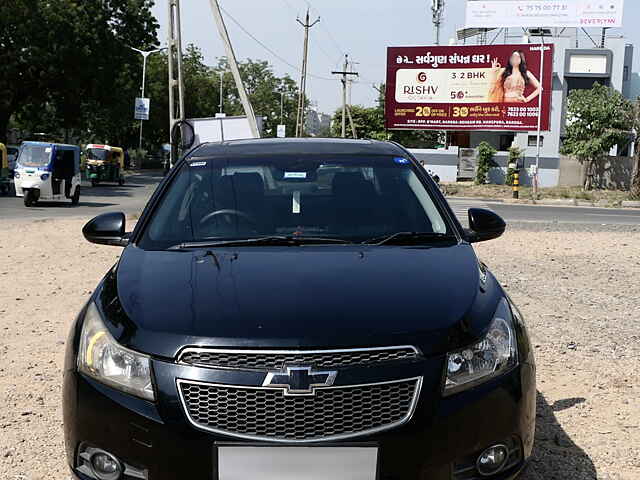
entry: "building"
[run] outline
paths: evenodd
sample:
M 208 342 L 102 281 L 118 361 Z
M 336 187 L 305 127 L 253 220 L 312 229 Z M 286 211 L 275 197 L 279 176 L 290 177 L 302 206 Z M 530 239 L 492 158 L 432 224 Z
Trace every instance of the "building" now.
M 640 77 L 632 72 L 634 47 L 621 36 L 589 36 L 587 32 L 566 29 L 529 30 L 525 37 L 505 35 L 502 40 L 506 43 L 554 43 L 554 68 L 552 88 L 550 131 L 541 133 L 540 186 L 577 185 L 581 183 L 581 167 L 575 160 L 562 156 L 560 152 L 566 121 L 567 97 L 572 90 L 591 88 L 596 81 L 614 88 L 628 98 L 636 98 L 640 92 Z M 483 141 L 487 141 L 499 151 L 495 159 L 502 170 L 507 171 L 507 150 L 513 145 L 520 147 L 525 153 L 527 167 L 534 163 L 537 150 L 537 132 L 499 132 L 474 131 L 449 133 L 449 145 L 461 149 L 475 148 Z M 631 150 L 626 144 L 610 153 L 622 162 L 630 161 Z M 445 152 L 437 152 L 443 164 L 451 166 L 453 160 L 446 155 L 460 155 L 457 148 L 450 148 Z M 491 180 L 498 181 L 500 176 L 494 172 Z M 525 174 L 523 180 L 526 185 L 531 179 Z

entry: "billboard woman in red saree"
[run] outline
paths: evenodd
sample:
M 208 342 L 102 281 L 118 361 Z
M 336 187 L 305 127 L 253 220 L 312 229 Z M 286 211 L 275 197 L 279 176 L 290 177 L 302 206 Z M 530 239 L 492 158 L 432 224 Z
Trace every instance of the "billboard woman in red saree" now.
M 539 80 L 528 70 L 525 55 L 522 50 L 517 50 L 512 52 L 506 67 L 502 68 L 496 57 L 492 62 L 492 72 L 491 85 L 488 97 L 488 101 L 494 103 L 528 103 L 537 98 L 541 91 L 541 86 Z M 529 86 L 533 88 L 530 94 L 525 96 Z

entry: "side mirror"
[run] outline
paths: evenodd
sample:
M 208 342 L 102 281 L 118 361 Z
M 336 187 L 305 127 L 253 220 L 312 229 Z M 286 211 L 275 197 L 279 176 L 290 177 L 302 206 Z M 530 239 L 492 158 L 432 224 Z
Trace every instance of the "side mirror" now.
M 506 224 L 500 216 L 493 212 L 486 209 L 472 208 L 468 210 L 468 216 L 470 229 L 467 232 L 467 240 L 471 243 L 485 241 L 497 238 L 503 234 L 506 228 Z
M 82 232 L 85 238 L 91 243 L 116 246 L 126 246 L 128 243 L 128 239 L 125 233 L 125 226 L 126 222 L 124 213 L 120 212 L 113 212 L 99 215 L 91 220 L 83 227 Z

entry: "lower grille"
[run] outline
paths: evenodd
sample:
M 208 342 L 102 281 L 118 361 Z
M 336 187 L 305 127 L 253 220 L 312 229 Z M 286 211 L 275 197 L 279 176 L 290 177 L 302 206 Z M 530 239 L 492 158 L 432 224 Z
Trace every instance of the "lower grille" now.
M 242 387 L 178 380 L 179 391 L 187 416 L 193 425 L 209 431 L 249 439 L 283 442 L 309 442 L 342 439 L 382 431 L 401 425 L 411 418 L 418 398 L 422 381 L 422 377 L 398 381 L 365 385 L 333 387 L 316 390 L 315 396 L 284 396 L 281 389 Z

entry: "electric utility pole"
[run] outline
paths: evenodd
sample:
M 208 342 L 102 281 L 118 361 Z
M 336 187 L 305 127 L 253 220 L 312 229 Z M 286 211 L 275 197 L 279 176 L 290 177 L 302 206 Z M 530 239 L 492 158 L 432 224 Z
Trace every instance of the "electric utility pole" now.
M 170 154 L 170 166 L 173 166 L 177 160 L 177 147 L 173 141 L 173 132 L 175 125 L 185 120 L 184 101 L 184 89 L 182 61 L 181 23 L 180 10 L 180 0 L 169 0 L 168 3 L 169 10 L 168 15 L 169 22 L 167 47 L 168 51 L 169 100 L 169 129 L 170 135 L 169 142 L 171 147 Z M 178 91 L 178 103 L 175 102 L 175 92 L 176 86 Z M 175 70 L 177 66 L 177 76 Z
M 332 74 L 337 75 L 341 75 L 342 77 L 341 81 L 343 86 L 342 97 L 343 108 L 342 109 L 342 119 L 341 134 L 342 138 L 346 138 L 346 125 L 347 103 L 347 96 L 348 76 L 351 75 L 358 76 L 358 72 L 350 71 L 347 70 L 349 66 L 348 55 L 345 55 L 345 59 L 343 69 L 342 71 L 332 71 Z
M 225 48 L 226 54 L 230 69 L 235 81 L 245 113 L 247 117 L 252 134 L 256 138 L 260 138 L 260 133 L 258 129 L 256 117 L 240 74 L 236 58 L 221 11 L 218 0 L 210 0 L 211 7 L 216 23 L 217 27 Z
M 304 23 L 298 18 L 295 20 L 303 26 L 304 30 L 304 38 L 303 55 L 301 76 L 300 87 L 300 91 L 298 101 L 295 137 L 301 137 L 304 133 L 305 109 L 306 87 L 308 52 L 308 47 L 309 29 L 315 25 L 321 20 L 319 16 L 314 22 L 310 24 L 309 9 L 307 9 L 305 21 Z
M 432 0 L 432 8 L 431 6 L 432 14 L 432 20 L 434 28 L 434 41 L 435 45 L 440 45 L 440 28 L 442 21 L 443 17 L 445 0 Z
M 352 86 L 354 81 L 350 76 L 348 80 L 347 105 L 347 111 L 349 119 L 351 129 L 352 133 L 352 138 L 357 139 L 357 133 L 353 119 L 351 105 L 352 107 Z M 350 61 L 349 64 L 349 71 L 354 72 L 353 66 L 358 64 L 359 62 Z

